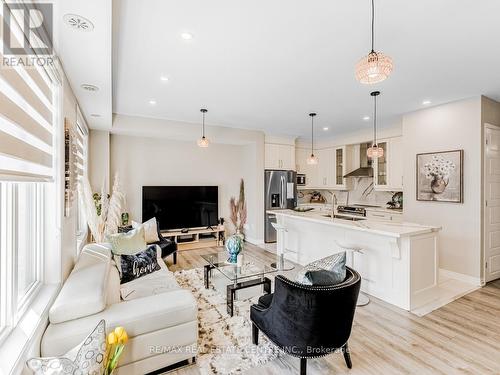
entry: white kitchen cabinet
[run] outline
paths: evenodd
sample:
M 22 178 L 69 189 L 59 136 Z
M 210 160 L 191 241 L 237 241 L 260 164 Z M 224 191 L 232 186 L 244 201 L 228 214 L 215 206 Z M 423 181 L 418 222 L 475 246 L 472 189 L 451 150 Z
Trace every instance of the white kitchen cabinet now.
M 326 149 L 317 150 L 316 154 L 319 160 L 318 164 L 316 167 L 318 171 L 316 175 L 316 182 L 314 186 L 320 188 L 332 188 L 335 184 L 335 175 L 334 171 L 335 161 L 335 148 L 328 148 Z
M 277 144 L 265 143 L 265 169 L 291 170 L 295 170 L 295 146 L 289 145 Z
M 384 191 L 402 191 L 403 185 L 403 156 L 402 137 L 397 137 L 378 141 L 378 146 L 384 149 L 384 156 L 373 161 L 374 173 L 374 186 L 375 190 Z
M 321 163 L 321 159 L 317 165 L 308 165 L 307 162 L 308 157 L 310 156 L 311 150 L 310 148 L 296 148 L 296 167 L 297 173 L 304 174 L 306 175 L 306 186 L 300 186 L 301 189 L 318 188 L 319 186 L 319 163 Z M 319 154 L 315 151 L 316 157 L 317 155 L 319 159 Z
M 334 148 L 334 188 L 337 189 L 345 190 L 347 186 L 347 179 L 342 176 L 347 174 L 348 160 L 347 150 L 346 146 L 342 146 Z
M 295 151 L 296 159 L 296 169 L 297 173 L 304 174 L 306 174 L 307 169 L 307 165 L 306 161 L 309 153 L 310 151 L 306 149 L 302 148 L 296 148 L 296 153 Z M 307 174 L 306 176 L 306 185 L 307 183 Z

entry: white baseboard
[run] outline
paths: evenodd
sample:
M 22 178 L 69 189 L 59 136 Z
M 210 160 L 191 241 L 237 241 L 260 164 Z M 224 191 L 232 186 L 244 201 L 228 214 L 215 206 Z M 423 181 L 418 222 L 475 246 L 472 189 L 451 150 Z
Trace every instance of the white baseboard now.
M 441 279 L 442 277 L 446 278 L 450 278 L 464 282 L 473 285 L 478 286 L 482 286 L 480 277 L 475 277 L 471 276 L 440 268 L 439 271 L 439 278 Z

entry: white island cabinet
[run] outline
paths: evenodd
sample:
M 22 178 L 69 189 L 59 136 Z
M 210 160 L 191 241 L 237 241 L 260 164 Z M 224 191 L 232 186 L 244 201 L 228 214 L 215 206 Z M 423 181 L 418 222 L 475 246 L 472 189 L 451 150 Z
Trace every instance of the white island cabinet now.
M 286 228 L 285 243 L 285 257 L 289 260 L 303 265 L 341 251 L 343 247 L 360 248 L 362 252 L 349 252 L 347 256 L 348 265 L 358 271 L 362 277 L 361 290 L 366 293 L 406 310 L 411 311 L 435 300 L 438 284 L 438 257 L 437 238 L 440 228 L 409 223 L 399 223 L 373 220 L 351 221 L 326 217 L 324 213 L 300 213 L 290 210 L 273 211 L 277 218 L 277 222 Z

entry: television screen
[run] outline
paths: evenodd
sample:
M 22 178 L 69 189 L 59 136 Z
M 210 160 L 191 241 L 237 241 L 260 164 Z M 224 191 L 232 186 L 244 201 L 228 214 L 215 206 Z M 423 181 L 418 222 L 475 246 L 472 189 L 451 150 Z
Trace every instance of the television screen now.
M 161 230 L 169 230 L 189 228 L 203 228 L 211 226 L 216 226 L 218 222 L 218 186 L 143 186 L 142 217 L 143 222 L 153 217 L 156 217 Z

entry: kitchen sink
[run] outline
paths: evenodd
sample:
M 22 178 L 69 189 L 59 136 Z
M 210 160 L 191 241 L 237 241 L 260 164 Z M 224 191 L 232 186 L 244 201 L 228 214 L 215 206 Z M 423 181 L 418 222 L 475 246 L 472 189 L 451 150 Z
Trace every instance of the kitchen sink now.
M 335 219 L 339 219 L 353 221 L 359 221 L 366 220 L 366 218 L 362 217 L 356 217 L 352 216 L 335 214 L 333 217 Z M 327 214 L 329 215 L 324 215 L 322 216 L 327 217 L 331 218 L 332 217 L 331 214 Z

